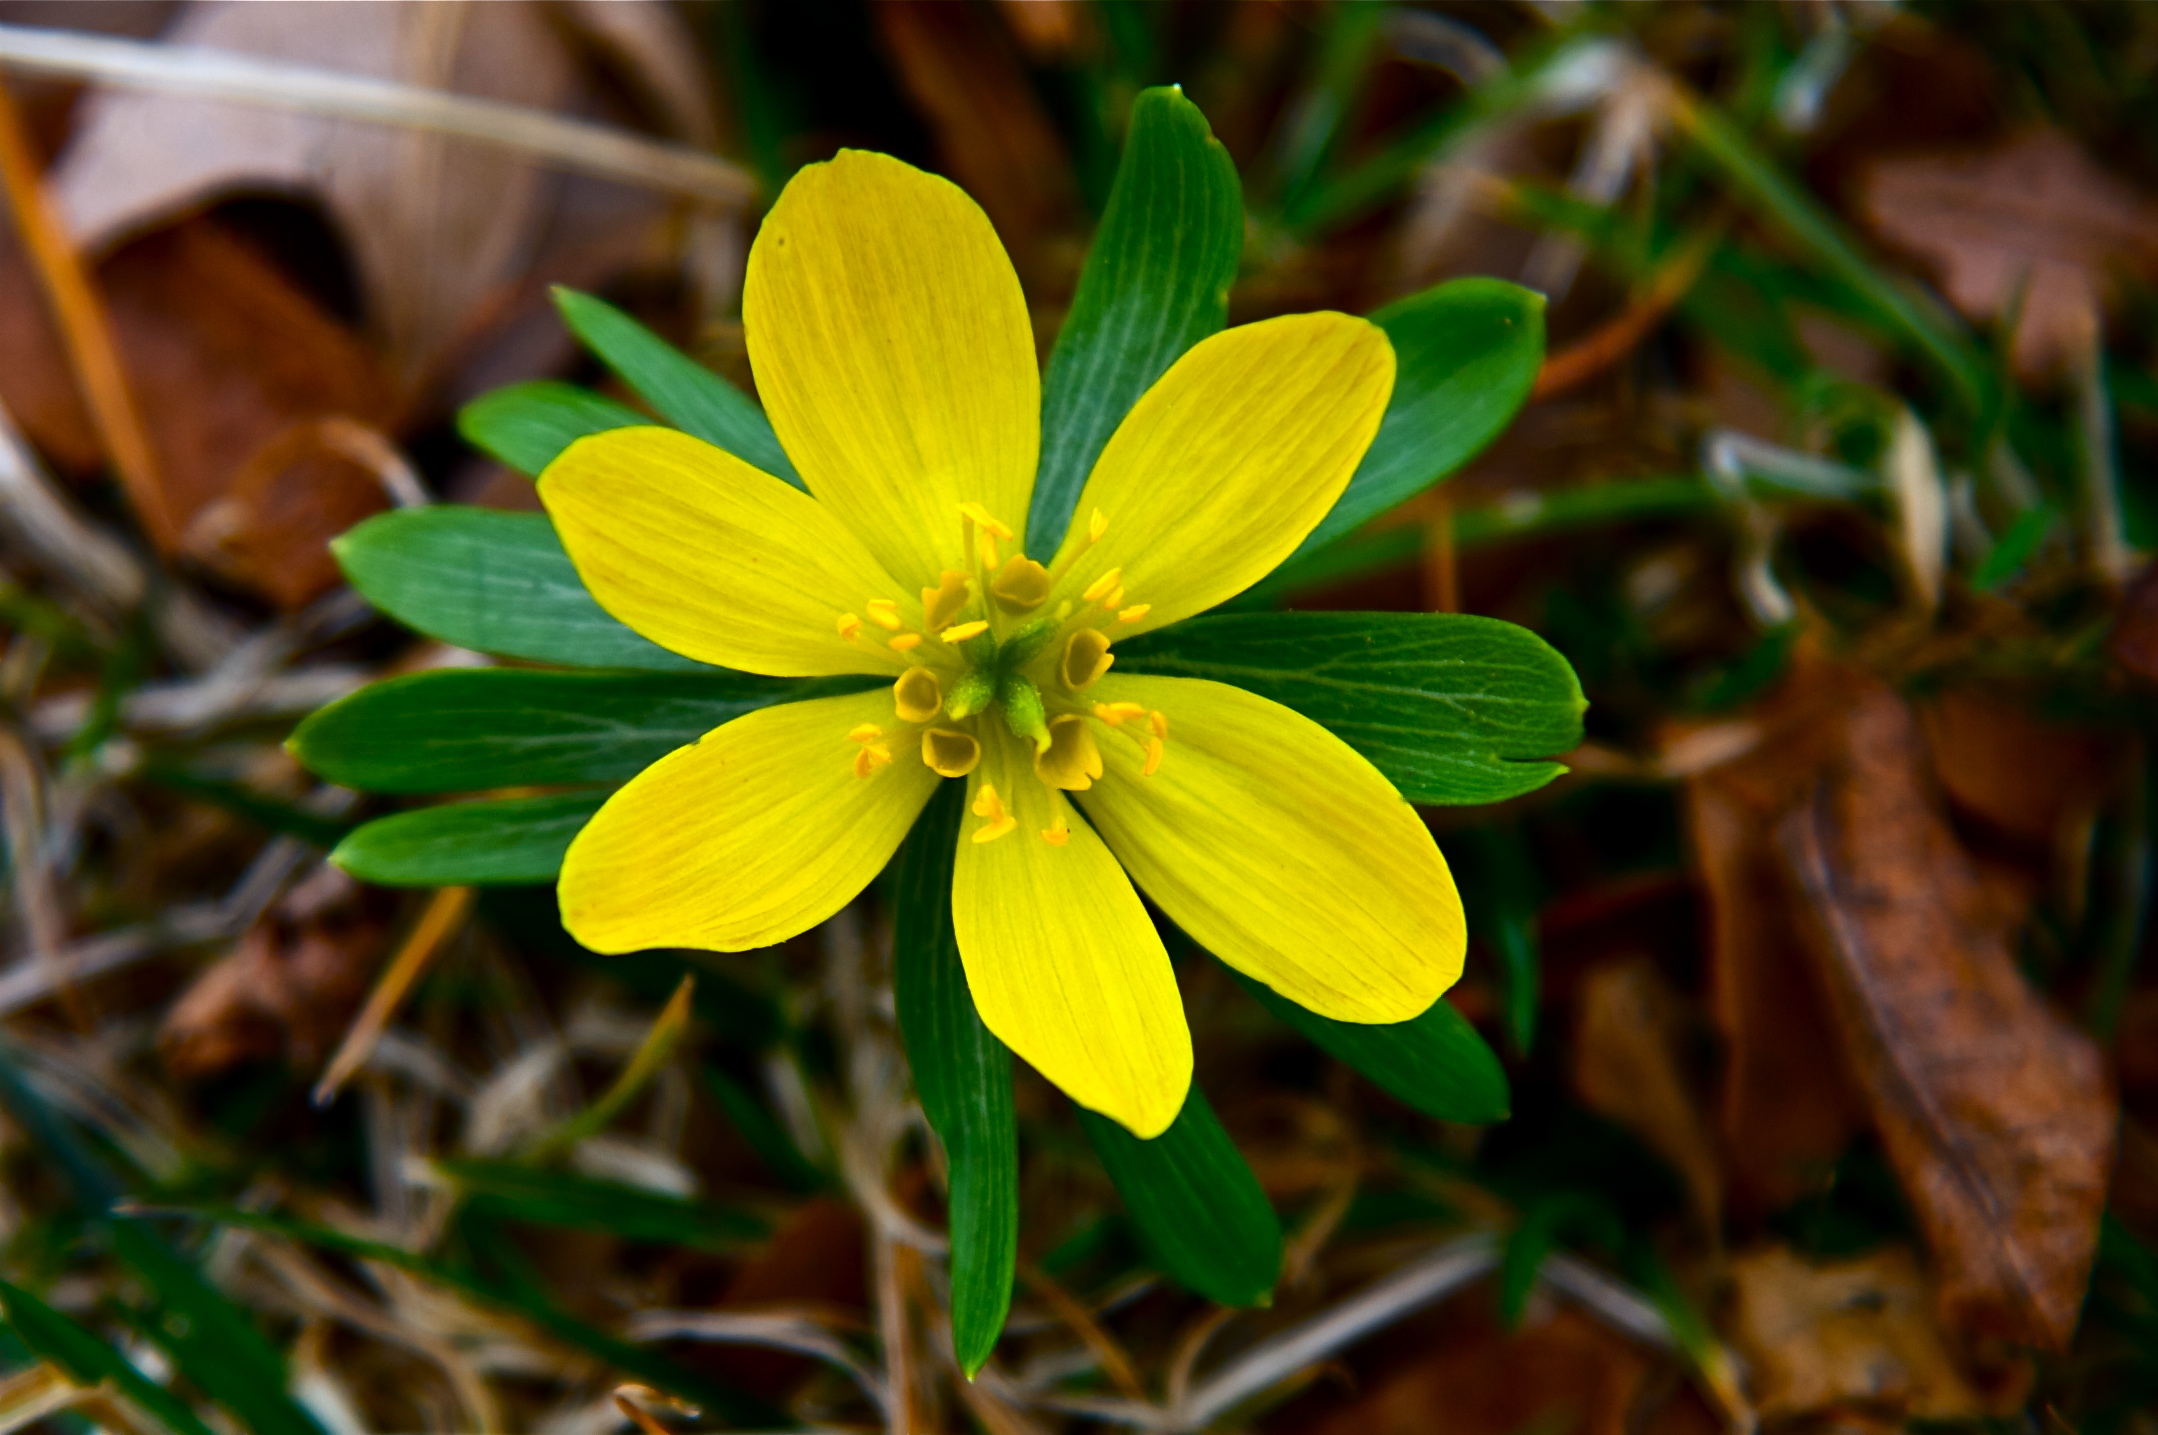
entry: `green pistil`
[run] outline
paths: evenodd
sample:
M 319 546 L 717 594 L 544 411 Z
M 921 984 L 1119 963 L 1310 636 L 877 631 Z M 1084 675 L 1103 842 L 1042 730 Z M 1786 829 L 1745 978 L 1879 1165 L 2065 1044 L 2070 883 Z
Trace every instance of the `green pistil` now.
M 1045 707 L 1040 693 L 1033 683 L 1016 673 L 1006 673 L 999 684 L 997 695 L 1007 725 L 1013 734 L 1034 742 L 1037 751 L 1045 750 L 1049 742 Z
M 997 686 L 993 668 L 974 667 L 956 681 L 945 695 L 944 706 L 945 713 L 954 720 L 970 717 L 986 708 L 997 697 Z

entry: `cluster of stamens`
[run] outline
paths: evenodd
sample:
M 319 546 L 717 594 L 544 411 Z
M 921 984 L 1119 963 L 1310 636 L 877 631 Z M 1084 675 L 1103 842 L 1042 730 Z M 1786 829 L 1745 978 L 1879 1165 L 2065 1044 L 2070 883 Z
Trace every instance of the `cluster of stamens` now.
M 1152 605 L 1130 602 L 1119 568 L 1101 573 L 1078 596 L 1042 613 L 1068 566 L 1103 537 L 1108 518 L 1095 510 L 1084 538 L 1052 571 L 1020 552 L 1000 552 L 1016 535 L 979 503 L 959 504 L 965 569 L 945 569 L 936 587 L 920 589 L 920 620 L 911 626 L 900 601 L 876 596 L 836 620 L 841 640 L 898 655 L 907 665 L 893 686 L 895 729 L 867 722 L 850 731 L 855 776 L 867 779 L 918 744 L 921 762 L 942 777 L 965 778 L 983 757 L 975 723 L 995 712 L 1014 735 L 1032 743 L 1034 776 L 1051 790 L 1084 791 L 1105 772 L 1093 723 L 1134 743 L 1142 755 L 1141 775 L 1152 776 L 1164 761 L 1168 718 L 1133 702 L 1093 702 L 1083 696 L 1113 665 L 1112 631 L 1144 620 Z M 991 782 L 979 785 L 970 811 L 983 820 L 971 836 L 979 844 L 1015 831 L 1019 820 Z M 1038 835 L 1051 846 L 1064 847 L 1071 830 L 1060 813 Z

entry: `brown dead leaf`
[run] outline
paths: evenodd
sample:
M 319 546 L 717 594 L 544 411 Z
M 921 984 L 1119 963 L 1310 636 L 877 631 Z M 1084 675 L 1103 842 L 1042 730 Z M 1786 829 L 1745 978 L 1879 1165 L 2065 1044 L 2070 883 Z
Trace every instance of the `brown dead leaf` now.
M 800 1206 L 736 1272 L 719 1304 L 724 1309 L 763 1309 L 806 1306 L 850 1312 L 866 1311 L 867 1235 L 860 1212 L 843 1202 L 819 1197 Z M 776 1400 L 802 1381 L 815 1365 L 809 1358 L 772 1350 L 728 1346 L 711 1353 L 713 1368 L 757 1394 Z
M 2017 368 L 2028 376 L 2054 371 L 2084 355 L 2096 335 L 2110 270 L 2121 264 L 2147 269 L 2158 262 L 2158 208 L 2093 163 L 2069 136 L 2045 129 L 1986 150 L 1885 160 L 1871 166 L 1862 182 L 1862 201 L 1869 220 L 1884 238 L 1928 260 L 1938 269 L 1946 294 L 1966 316 L 1982 320 L 2003 318 L 2018 287 L 2026 285 L 2013 354 Z
M 1569 1307 L 1560 1307 L 1515 1333 L 1490 1329 L 1464 1339 L 1454 1339 L 1305 1428 L 1307 1435 L 1425 1435 L 1440 1428 L 1452 1435 L 1515 1435 L 1527 1431 L 1563 1431 L 1570 1435 L 1619 1435 L 1633 1428 L 1630 1418 L 1656 1362 L 1645 1352 Z
M 2115 1139 L 2116 1109 L 2096 1047 L 2046 1006 L 2015 966 L 2012 928 L 1954 836 L 1927 785 L 1923 740 L 1910 710 L 1884 684 L 1860 684 L 1832 727 L 1836 746 L 1822 780 L 1776 824 L 1776 839 L 1813 916 L 1805 927 L 1875 1125 L 1933 1253 L 1944 1320 L 1959 1329 L 2055 1349 L 2065 1346 L 2074 1328 L 2090 1269 Z
M 2130 673 L 2146 682 L 2158 682 L 2158 563 L 2146 567 L 2130 586 L 2122 603 L 2120 615 L 2107 645 L 2116 661 Z
M 2086 817 L 2104 795 L 2116 767 L 2112 746 L 2089 730 L 2041 720 L 2020 705 L 1998 695 L 1957 687 L 1924 702 L 1918 709 L 1932 757 L 1933 768 L 1952 804 L 2006 835 L 2041 847 L 2058 840 L 2066 823 Z
M 1720 1231 L 1722 1181 L 1716 1154 L 1695 1103 L 1680 1055 L 1685 1038 L 1678 998 L 1647 959 L 1638 957 L 1605 963 L 1584 978 L 1578 996 L 1579 1014 L 1574 1053 L 1574 1082 L 1583 1102 L 1591 1109 L 1633 1132 L 1680 1174 L 1704 1231 Z
M 319 1063 L 337 1041 L 363 995 L 389 929 L 391 914 L 383 893 L 364 887 L 327 865 L 283 897 L 226 955 L 201 974 L 167 1014 L 159 1038 L 165 1066 L 182 1079 L 209 1076 L 247 1060 L 283 1057 L 306 1069 Z
M 1024 276 L 1039 266 L 1039 241 L 1075 217 L 1077 195 L 1069 164 L 1055 130 L 1028 83 L 1009 42 L 983 10 L 961 5 L 886 4 L 873 7 L 878 29 L 909 92 L 937 135 L 939 151 L 953 179 L 981 203 Z
M 1843 1412 L 1847 1407 L 1865 1407 L 1898 1420 L 1970 1420 L 1990 1413 L 1956 1364 L 1945 1336 L 1934 1323 L 1922 1274 L 1909 1251 L 1891 1247 L 1849 1261 L 1813 1263 L 1780 1246 L 1744 1253 L 1732 1261 L 1731 1339 L 1749 1367 L 1751 1393 L 1763 1422 Z

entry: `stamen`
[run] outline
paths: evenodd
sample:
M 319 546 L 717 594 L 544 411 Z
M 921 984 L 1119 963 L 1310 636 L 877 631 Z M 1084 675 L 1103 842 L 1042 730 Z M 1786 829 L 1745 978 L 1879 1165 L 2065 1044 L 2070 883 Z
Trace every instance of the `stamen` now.
M 1142 603 L 1124 608 L 1118 611 L 1117 618 L 1119 622 L 1129 624 L 1136 623 L 1143 619 L 1151 609 L 1151 605 Z
M 1088 527 L 1088 545 L 1098 542 L 1105 533 L 1108 525 L 1108 519 L 1103 510 L 1098 507 L 1093 510 Z
M 851 642 L 858 636 L 861 626 L 861 618 L 857 615 L 850 612 L 840 615 L 837 621 L 837 630 L 842 641 Z
M 950 778 L 964 777 L 978 765 L 981 755 L 980 744 L 969 734 L 952 729 L 928 728 L 922 733 L 922 755 L 924 763 L 940 776 Z M 984 792 L 994 792 L 985 783 Z
M 1069 842 L 1070 830 L 1060 813 L 1052 827 L 1041 831 L 1040 836 L 1046 842 L 1055 847 L 1063 847 Z
M 936 674 L 927 667 L 913 667 L 901 676 L 894 685 L 895 710 L 901 720 L 912 723 L 925 722 L 936 715 L 943 703 L 941 684 Z
M 877 769 L 892 762 L 889 748 L 880 742 L 864 745 L 857 753 L 853 765 L 854 775 L 859 779 L 868 777 Z
M 1035 758 L 1034 769 L 1037 776 L 1050 786 L 1069 791 L 1086 791 L 1103 773 L 1103 759 L 1084 718 L 1076 713 L 1055 718 L 1049 725 L 1049 743 Z
M 999 566 L 1000 559 L 996 536 L 988 531 L 983 531 L 977 536 L 978 550 L 977 554 L 982 569 L 986 572 L 994 572 Z
M 1119 584 L 1100 600 L 1103 608 L 1110 610 L 1117 610 L 1124 606 L 1125 590 L 1123 586 Z
M 1152 777 L 1160 766 L 1165 752 L 1165 741 L 1158 736 L 1148 740 L 1146 756 L 1142 769 L 1141 777 Z
M 1092 712 L 1100 720 L 1112 727 L 1118 727 L 1126 720 L 1144 715 L 1147 710 L 1139 703 L 1126 701 L 1114 703 L 1094 703 Z
M 958 644 L 989 630 L 989 623 L 985 620 L 976 620 L 947 627 L 937 635 L 948 644 Z
M 970 519 L 982 529 L 998 538 L 1008 540 L 1014 537 L 1014 531 L 991 515 L 981 503 L 969 501 L 958 505 L 961 514 Z
M 1030 611 L 1045 601 L 1051 586 L 1050 575 L 1043 565 L 1016 553 L 1006 562 L 990 585 L 990 591 L 1001 607 L 1012 614 Z
M 848 736 L 850 741 L 858 743 L 871 743 L 883 736 L 883 729 L 874 723 L 863 723 L 850 730 Z
M 1088 628 L 1073 634 L 1066 647 L 1061 664 L 1061 675 L 1066 685 L 1075 691 L 1084 689 L 1099 679 L 1114 662 L 1109 637 L 1098 629 Z
M 1097 600 L 1121 586 L 1121 567 L 1109 569 L 1101 575 L 1083 591 L 1082 598 L 1090 603 Z
M 1155 736 L 1165 742 L 1169 734 L 1169 725 L 1165 714 L 1159 710 L 1148 713 L 1150 725 Z
M 888 640 L 888 645 L 891 649 L 902 652 L 909 651 L 922 643 L 924 637 L 917 633 L 907 632 L 898 634 Z
M 898 630 L 902 625 L 896 601 L 885 599 L 868 600 L 864 606 L 871 621 L 888 630 Z
M 941 573 L 939 586 L 934 589 L 925 588 L 921 590 L 924 609 L 924 626 L 932 631 L 948 626 L 966 607 L 971 595 L 966 574 L 957 570 L 946 569 Z
M 974 815 L 987 819 L 984 825 L 972 834 L 972 841 L 978 844 L 990 842 L 1011 832 L 1016 826 L 1016 820 L 1007 810 L 992 784 L 984 782 L 971 808 Z

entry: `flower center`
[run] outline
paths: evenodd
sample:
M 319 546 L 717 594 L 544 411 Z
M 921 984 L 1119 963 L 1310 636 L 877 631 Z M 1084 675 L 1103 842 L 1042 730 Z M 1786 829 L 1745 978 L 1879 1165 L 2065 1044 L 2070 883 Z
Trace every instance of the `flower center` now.
M 1070 838 L 1058 794 L 1089 789 L 1105 772 L 1099 739 L 1130 741 L 1139 750 L 1142 776 L 1153 776 L 1165 758 L 1167 716 L 1132 702 L 1095 702 L 1087 693 L 1112 666 L 1115 630 L 1143 620 L 1150 605 L 1128 602 L 1120 568 L 1105 571 L 1074 596 L 1059 598 L 1060 579 L 1072 560 L 1101 539 L 1109 520 L 1096 509 L 1084 540 L 1054 572 L 1019 552 L 1001 552 L 1015 532 L 979 503 L 959 504 L 962 568 L 944 569 L 935 586 L 920 589 L 919 602 L 874 595 L 836 619 L 843 640 L 900 654 L 908 665 L 892 687 L 893 723 L 864 723 L 848 733 L 855 776 L 868 780 L 885 766 L 918 759 L 942 778 L 965 778 L 981 764 L 985 742 L 1001 741 L 999 728 L 1030 745 L 1032 776 L 1045 790 L 1054 819 L 1038 835 L 1059 848 Z M 977 843 L 999 839 L 1018 828 L 1012 806 L 1032 803 L 983 781 L 970 810 L 982 820 L 972 836 Z

